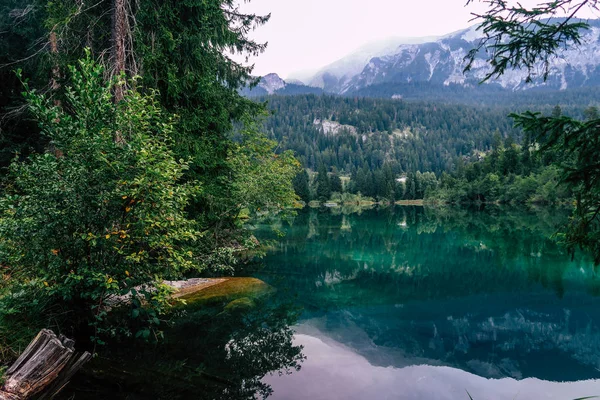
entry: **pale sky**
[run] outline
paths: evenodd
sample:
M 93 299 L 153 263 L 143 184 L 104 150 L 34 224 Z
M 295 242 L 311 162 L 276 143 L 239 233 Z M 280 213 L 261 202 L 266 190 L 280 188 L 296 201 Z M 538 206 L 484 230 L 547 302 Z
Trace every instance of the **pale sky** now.
M 466 28 L 470 25 L 471 12 L 481 12 L 485 9 L 478 0 L 465 8 L 466 0 L 253 0 L 249 3 L 242 4 L 241 9 L 246 12 L 261 14 L 272 14 L 271 20 L 265 25 L 252 32 L 251 37 L 261 42 L 268 42 L 268 49 L 257 58 L 252 58 L 250 62 L 255 64 L 254 75 L 265 75 L 274 71 L 284 79 L 301 71 L 314 71 L 343 57 L 365 44 L 393 37 L 417 37 L 442 35 Z M 535 0 L 521 0 L 522 5 L 529 6 L 540 2 Z

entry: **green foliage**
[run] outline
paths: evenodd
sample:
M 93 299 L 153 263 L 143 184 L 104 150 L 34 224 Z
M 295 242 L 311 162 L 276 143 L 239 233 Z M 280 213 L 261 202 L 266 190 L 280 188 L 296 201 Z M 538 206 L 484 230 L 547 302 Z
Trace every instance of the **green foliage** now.
M 568 203 L 573 197 L 573 191 L 568 187 L 561 184 L 561 173 L 554 160 L 545 160 L 543 152 L 534 151 L 527 140 L 522 146 L 517 146 L 510 140 L 506 140 L 504 144 L 500 142 L 494 150 L 486 154 L 483 159 L 472 162 L 466 165 L 462 164 L 453 175 L 444 174 L 440 179 L 438 188 L 426 193 L 425 198 L 435 201 L 454 203 L 493 202 L 517 204 L 535 203 L 540 204 L 551 204 Z
M 350 193 L 344 192 L 346 193 L 333 192 L 329 200 L 344 205 L 360 205 L 374 203 L 376 200 L 370 197 L 363 196 L 360 192 L 356 194 Z
M 179 157 L 191 157 L 193 165 L 189 174 L 192 178 L 208 182 L 206 195 L 210 197 L 212 180 L 227 174 L 225 162 L 231 142 L 226 137 L 232 127 L 232 120 L 239 120 L 249 113 L 255 115 L 262 106 L 240 96 L 237 90 L 255 79 L 250 76 L 252 68 L 236 62 L 226 55 L 228 50 L 239 54 L 256 55 L 264 51 L 266 45 L 252 40 L 247 36 L 251 30 L 267 22 L 270 17 L 242 13 L 234 0 L 205 0 L 177 1 L 148 0 L 142 4 L 136 14 L 135 47 L 143 67 L 142 82 L 145 87 L 154 88 L 159 91 L 161 104 L 168 110 L 181 116 L 177 129 L 175 150 Z M 215 210 L 216 214 L 221 215 L 223 210 Z M 222 180 L 217 185 L 225 185 Z
M 25 94 L 30 110 L 38 122 L 42 133 L 49 139 L 53 150 L 31 156 L 25 161 L 14 160 L 10 169 L 10 183 L 0 201 L 1 210 L 0 227 L 2 264 L 7 266 L 13 293 L 25 301 L 29 296 L 44 304 L 43 309 L 65 330 L 79 333 L 88 331 L 93 341 L 101 343 L 101 337 L 117 333 L 131 334 L 130 323 L 115 327 L 110 320 L 120 301 L 129 296 L 130 317 L 138 327 L 137 335 L 148 339 L 161 325 L 160 316 L 169 308 L 169 290 L 161 283 L 163 278 L 174 278 L 198 268 L 194 260 L 193 243 L 201 237 L 196 222 L 187 218 L 185 210 L 191 198 L 199 193 L 199 187 L 192 181 L 180 183 L 188 162 L 176 160 L 170 147 L 174 118 L 164 114 L 153 96 L 145 96 L 130 90 L 124 100 L 116 104 L 111 100 L 115 81 L 103 82 L 103 69 L 88 57 L 70 70 L 72 84 L 65 88 L 65 103 L 59 107 L 46 96 L 28 88 Z
M 330 170 L 336 169 L 341 175 L 351 175 L 364 168 L 372 172 L 384 169 L 387 163 L 396 175 L 406 172 L 427 171 L 438 173 L 451 170 L 455 158 L 460 155 L 467 156 L 476 151 L 491 150 L 494 134 L 498 132 L 504 137 L 511 135 L 518 137 L 519 131 L 513 128 L 512 121 L 507 116 L 509 109 L 476 107 L 427 103 L 415 103 L 385 99 L 349 98 L 330 96 L 299 95 L 295 96 L 272 96 L 268 98 L 268 106 L 273 112 L 265 122 L 265 130 L 286 149 L 294 150 L 303 167 L 316 171 L 321 162 Z M 347 127 L 334 134 L 324 132 L 315 120 L 334 120 Z
M 600 212 L 600 182 L 599 145 L 597 132 L 600 121 L 597 110 L 591 107 L 584 111 L 584 121 L 563 115 L 561 107 L 556 107 L 550 116 L 545 116 L 538 112 L 528 112 L 513 115 L 517 126 L 523 129 L 535 145 L 540 145 L 545 161 L 559 164 L 562 169 L 561 179 L 576 198 L 576 208 L 571 221 L 561 236 L 571 250 L 578 246 L 589 250 L 593 253 L 596 264 L 600 264 L 600 222 L 597 217 Z M 482 28 L 486 36 L 479 47 L 490 51 L 490 61 L 493 69 L 486 79 L 503 74 L 509 68 L 528 67 L 530 79 L 534 66 L 541 62 L 544 68 L 543 79 L 547 78 L 549 70 L 549 58 L 555 56 L 561 46 L 576 46 L 581 43 L 582 31 L 589 28 L 588 24 L 576 18 L 577 14 L 585 7 L 597 10 L 598 0 L 561 0 L 542 3 L 530 10 L 520 5 L 512 7 L 502 0 L 489 1 L 489 10 L 479 17 L 482 21 Z M 568 10 L 566 18 L 550 19 L 556 12 Z M 475 58 L 471 52 L 471 61 Z
M 40 329 L 47 327 L 53 327 L 56 322 L 51 319 L 55 312 L 60 311 L 58 307 L 53 307 L 44 293 L 44 287 L 41 281 L 36 279 L 28 282 L 18 282 L 13 278 L 11 269 L 2 266 L 3 271 L 2 282 L 0 282 L 0 364 L 7 365 L 18 357 L 20 353 L 38 333 Z M 53 310 L 49 314 L 48 310 Z
M 238 211 L 242 208 L 248 208 L 253 216 L 259 211 L 280 211 L 293 206 L 296 197 L 292 181 L 300 169 L 300 165 L 290 150 L 277 154 L 273 153 L 277 143 L 268 139 L 257 128 L 256 124 L 251 121 L 247 121 L 240 135 L 240 141 L 232 143 L 227 160 L 227 164 L 231 173 L 231 195 L 229 199 L 232 207 L 237 207 Z
M 269 21 L 269 15 L 244 14 L 234 0 L 214 0 L 168 1 L 150 0 L 140 4 L 136 17 L 133 45 L 143 69 L 141 80 L 143 87 L 158 89 L 161 105 L 168 111 L 180 115 L 175 131 L 174 150 L 177 157 L 191 160 L 191 167 L 185 174 L 185 179 L 199 181 L 204 189 L 189 207 L 190 215 L 202 225 L 202 230 L 211 240 L 202 241 L 201 262 L 212 270 L 214 265 L 227 266 L 229 272 L 236 263 L 236 252 L 256 246 L 239 221 L 240 210 L 248 209 L 254 216 L 258 210 L 286 208 L 294 202 L 295 196 L 290 183 L 298 168 L 290 153 L 276 151 L 275 143 L 265 139 L 252 119 L 262 114 L 264 107 L 241 96 L 237 91 L 246 85 L 256 83 L 251 74 L 252 66 L 245 66 L 228 56 L 228 52 L 246 55 L 259 55 L 267 46 L 249 38 L 249 32 Z M 230 133 L 240 123 L 244 123 L 236 136 Z
M 180 118 L 174 120 L 172 147 L 176 158 L 191 161 L 184 173 L 184 180 L 201 182 L 203 189 L 188 207 L 192 217 L 200 223 L 207 236 L 211 234 L 220 239 L 203 242 L 202 253 L 209 258 L 222 247 L 230 248 L 241 243 L 245 234 L 238 223 L 237 206 L 232 208 L 230 203 L 243 204 L 247 199 L 232 199 L 240 193 L 231 177 L 239 174 L 231 170 L 230 156 L 238 148 L 231 135 L 233 123 L 259 115 L 264 106 L 244 98 L 237 92 L 240 88 L 253 83 L 252 66 L 242 64 L 229 56 L 229 52 L 247 55 L 258 55 L 267 46 L 248 37 L 251 30 L 267 22 L 270 17 L 243 13 L 235 0 L 156 1 L 150 0 L 142 2 L 128 2 L 125 71 L 130 83 L 142 94 L 152 94 L 160 108 L 170 114 L 177 114 Z M 1 159 L 9 160 L 14 150 L 22 150 L 25 156 L 32 148 L 39 152 L 45 150 L 46 140 L 40 140 L 39 130 L 17 113 L 22 102 L 19 81 L 11 77 L 13 67 L 21 67 L 25 78 L 34 77 L 30 85 L 35 88 L 47 87 L 50 75 L 62 85 L 69 85 L 68 65 L 72 65 L 85 55 L 84 48 L 89 47 L 93 58 L 107 66 L 106 76 L 114 75 L 113 38 L 113 3 L 109 1 L 86 6 L 79 0 L 51 1 L 38 0 L 22 10 L 20 2 L 6 0 L 0 4 L 0 35 L 8 40 L 0 44 L 0 63 L 13 63 L 9 69 L 0 69 L 0 108 L 5 155 L 0 152 L 0 166 L 9 164 Z M 57 51 L 45 51 L 49 45 L 48 38 L 56 34 Z M 52 91 L 55 100 L 64 101 L 62 93 Z M 15 118 L 5 115 L 13 109 Z M 130 79 L 139 74 L 135 83 Z M 218 257 L 222 261 L 229 257 Z
M 430 172 L 421 173 L 420 171 L 417 171 L 416 174 L 409 174 L 407 178 L 407 183 L 409 188 L 408 192 L 410 197 L 405 199 L 423 199 L 429 193 L 437 188 L 438 182 L 434 173 Z
M 560 155 L 558 164 L 562 167 L 562 173 L 559 178 L 573 193 L 576 203 L 576 209 L 572 219 L 563 237 L 567 245 L 571 248 L 578 246 L 588 249 L 594 254 L 595 262 L 600 264 L 600 221 L 598 217 L 600 210 L 600 165 L 598 161 L 600 157 L 600 144 L 597 132 L 600 121 L 591 109 L 587 115 L 597 118 L 581 121 L 565 116 L 544 116 L 538 113 L 529 112 L 519 115 L 514 115 L 517 125 L 523 128 L 532 138 L 542 145 L 541 150 L 544 154 L 550 152 Z
M 330 178 L 330 188 L 332 192 L 336 192 L 341 193 L 343 192 L 343 187 L 341 179 L 338 174 L 333 174 Z
M 551 196 L 549 181 L 543 176 L 531 178 L 547 187 L 544 193 L 525 193 L 516 200 L 506 195 L 509 189 L 514 192 L 521 183 L 515 177 L 541 173 L 541 169 L 559 160 L 559 156 L 548 151 L 539 156 L 529 141 L 520 146 L 515 141 L 524 139 L 522 131 L 514 127 L 508 115 L 509 109 L 406 102 L 390 100 L 305 95 L 292 97 L 272 96 L 268 100 L 273 113 L 265 122 L 265 128 L 280 144 L 282 148 L 294 150 L 301 164 L 310 171 L 316 171 L 321 164 L 325 165 L 332 181 L 336 174 L 350 176 L 343 189 L 354 194 L 358 193 L 381 200 L 420 199 L 427 197 L 459 202 L 493 201 L 510 202 L 562 202 L 569 198 L 560 188 L 555 189 L 558 197 Z M 439 179 L 444 172 L 455 173 L 455 178 L 464 178 L 461 184 L 439 190 Z M 574 116 L 593 115 L 594 109 L 562 107 L 559 113 Z M 317 120 L 327 120 L 342 124 L 337 132 L 324 132 Z M 318 199 L 318 177 L 310 186 L 309 192 Z M 545 113 L 555 112 L 555 104 L 542 107 Z M 484 179 L 489 172 L 495 174 L 498 179 Z M 473 165 L 465 170 L 465 163 Z M 406 183 L 398 181 L 406 176 Z M 332 187 L 331 192 L 340 191 Z

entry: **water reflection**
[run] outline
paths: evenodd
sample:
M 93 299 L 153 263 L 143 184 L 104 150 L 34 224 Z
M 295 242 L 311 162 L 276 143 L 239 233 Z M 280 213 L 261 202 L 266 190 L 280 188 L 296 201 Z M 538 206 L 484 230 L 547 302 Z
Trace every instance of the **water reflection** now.
M 599 392 L 600 382 L 591 380 L 568 383 L 551 382 L 533 378 L 517 380 L 511 378 L 495 379 L 487 379 L 459 369 L 440 366 L 414 365 L 402 368 L 374 366 L 369 361 L 346 346 L 316 332 L 308 334 L 298 334 L 295 341 L 304 345 L 308 360 L 301 373 L 286 377 L 270 377 L 265 380 L 275 389 L 273 399 L 300 400 L 362 400 L 366 399 L 439 400 L 469 399 L 467 392 L 475 399 L 513 400 L 517 399 L 575 399 Z
M 145 346 L 121 344 L 101 351 L 101 356 L 92 363 L 91 367 L 77 377 L 61 395 L 63 399 L 243 399 L 267 398 L 271 393 L 271 387 L 262 379 L 270 374 L 285 375 L 299 370 L 304 357 L 301 346 L 292 343 L 293 333 L 290 327 L 297 321 L 298 308 L 275 295 L 263 300 L 237 302 L 240 307 L 224 307 L 227 301 L 188 307 L 184 315 L 176 319 L 176 324 L 165 332 L 165 341 L 156 346 Z
M 414 394 L 389 398 L 444 398 L 440 395 L 427 397 L 411 374 L 417 370 L 425 377 L 440 379 L 457 395 L 445 398 L 465 398 L 466 384 L 491 390 L 483 398 L 512 398 L 519 392 L 554 391 L 578 397 L 576 386 L 589 389 L 589 385 L 568 385 L 563 392 L 552 385 L 536 385 L 534 381 L 587 381 L 600 378 L 600 280 L 590 260 L 580 253 L 573 259 L 549 237 L 566 218 L 568 212 L 541 209 L 528 212 L 498 208 L 475 212 L 462 210 L 429 209 L 401 207 L 366 211 L 361 214 L 312 211 L 298 216 L 276 249 L 267 257 L 261 278 L 300 293 L 299 301 L 305 309 L 296 339 L 307 346 L 308 359 L 302 372 L 288 379 L 276 380 L 275 395 L 279 398 L 295 398 L 293 392 L 305 393 L 302 379 L 324 359 L 309 350 L 315 339 L 333 341 L 373 368 L 399 370 L 390 374 L 401 380 L 395 388 Z M 343 375 L 348 363 L 341 355 L 340 362 L 328 358 L 333 372 L 323 375 L 315 384 L 344 385 L 343 380 L 336 382 L 336 369 Z M 313 398 L 342 398 L 331 392 Z M 596 384 L 597 390 L 585 395 L 600 394 L 600 384 Z M 510 391 L 502 391 L 503 385 L 489 382 L 503 382 Z M 270 235 L 264 227 L 258 231 L 265 236 Z
M 64 399 L 247 399 L 271 397 L 281 399 L 468 399 L 467 389 L 474 399 L 552 398 L 567 399 L 600 394 L 600 320 L 600 279 L 590 260 L 580 253 L 573 258 L 549 238 L 569 215 L 566 211 L 541 209 L 527 212 L 498 208 L 475 211 L 402 207 L 356 211 L 351 209 L 312 210 L 298 214 L 291 224 L 276 220 L 257 226 L 256 233 L 262 240 L 278 240 L 255 274 L 278 290 L 263 298 L 237 301 L 234 308 L 229 299 L 186 309 L 158 347 L 123 344 L 105 349 L 86 374 L 78 377 L 63 395 Z

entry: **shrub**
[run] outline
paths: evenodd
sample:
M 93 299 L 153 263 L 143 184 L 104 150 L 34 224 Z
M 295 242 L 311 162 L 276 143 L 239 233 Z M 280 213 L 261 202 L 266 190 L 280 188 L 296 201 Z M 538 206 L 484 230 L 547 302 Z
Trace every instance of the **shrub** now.
M 101 343 L 104 336 L 120 334 L 154 337 L 160 333 L 161 317 L 169 306 L 169 289 L 161 283 L 164 278 L 177 278 L 187 271 L 197 269 L 192 245 L 200 236 L 195 222 L 186 217 L 185 208 L 199 189 L 195 182 L 179 183 L 188 163 L 176 160 L 170 147 L 174 117 L 163 114 L 153 95 L 144 96 L 134 90 L 128 91 L 126 98 L 117 104 L 113 102 L 112 93 L 115 86 L 124 82 L 104 81 L 102 67 L 91 60 L 88 52 L 88 57 L 70 69 L 71 84 L 63 89 L 65 101 L 61 104 L 26 87 L 25 96 L 32 114 L 52 146 L 45 154 L 33 154 L 25 160 L 15 159 L 10 168 L 9 182 L 0 201 L 0 257 L 12 294 L 19 292 L 23 303 L 14 319 L 27 317 L 27 298 L 35 298 L 47 320 L 52 320 L 65 332 Z M 0 300 L 7 302 L 11 296 L 6 295 Z M 125 316 L 117 321 L 115 315 Z

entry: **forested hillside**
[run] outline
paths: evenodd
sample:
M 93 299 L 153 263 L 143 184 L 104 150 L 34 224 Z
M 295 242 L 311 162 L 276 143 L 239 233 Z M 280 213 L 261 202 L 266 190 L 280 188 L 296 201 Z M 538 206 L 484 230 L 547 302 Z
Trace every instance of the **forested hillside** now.
M 452 170 L 456 157 L 470 155 L 490 150 L 495 132 L 503 137 L 512 136 L 519 141 L 519 131 L 513 128 L 506 109 L 498 108 L 435 104 L 364 98 L 347 98 L 331 96 L 300 95 L 287 97 L 275 96 L 267 98 L 271 114 L 265 123 L 267 132 L 280 143 L 281 148 L 294 150 L 298 158 L 306 168 L 316 170 L 319 164 L 323 163 L 330 169 L 349 174 L 365 168 L 372 172 L 378 170 L 388 163 L 395 173 L 423 171 L 440 172 Z
M 558 161 L 547 154 L 542 158 L 521 130 L 515 127 L 509 113 L 522 110 L 533 102 L 536 109 L 547 115 L 570 115 L 580 119 L 589 119 L 597 110 L 584 104 L 594 104 L 587 96 L 578 97 L 577 93 L 569 91 L 563 95 L 569 105 L 563 108 L 551 105 L 556 96 L 534 97 L 528 92 L 515 97 L 522 100 L 511 106 L 479 106 L 354 97 L 303 95 L 265 97 L 270 114 L 264 123 L 266 132 L 279 143 L 279 150 L 293 150 L 299 160 L 310 173 L 303 173 L 295 179 L 296 192 L 304 200 L 329 200 L 334 193 L 358 194 L 380 200 L 419 199 L 426 197 L 437 201 L 456 202 L 498 201 L 505 202 L 566 202 L 570 193 L 552 189 L 557 185 L 559 172 L 554 164 Z

